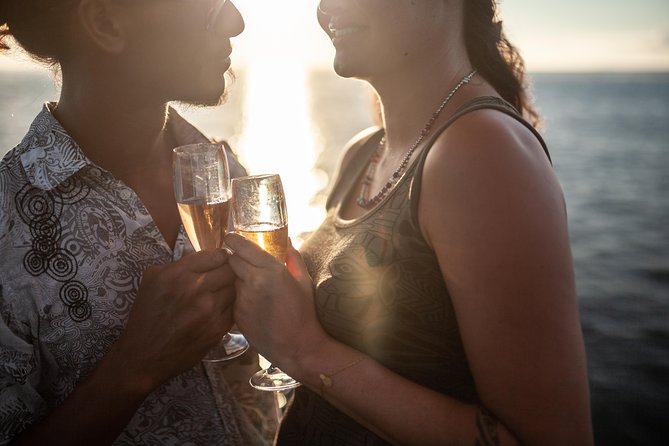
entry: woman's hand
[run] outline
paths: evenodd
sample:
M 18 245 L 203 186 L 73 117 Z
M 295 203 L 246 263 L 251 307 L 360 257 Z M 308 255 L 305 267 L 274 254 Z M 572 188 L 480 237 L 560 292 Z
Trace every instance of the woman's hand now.
M 234 306 L 234 318 L 236 323 L 252 345 L 266 358 L 291 375 L 299 358 L 312 352 L 327 337 L 317 318 L 313 301 L 313 286 L 305 265 L 298 251 L 289 242 L 285 266 L 252 242 L 236 234 L 231 234 L 226 237 L 226 244 L 234 253 L 229 260 L 230 265 L 237 276 L 235 285 L 237 296 Z

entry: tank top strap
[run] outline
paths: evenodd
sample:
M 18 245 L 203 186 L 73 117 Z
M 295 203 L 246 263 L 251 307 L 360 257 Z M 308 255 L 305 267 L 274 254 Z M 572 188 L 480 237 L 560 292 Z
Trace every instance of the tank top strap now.
M 512 117 L 518 121 L 531 131 L 540 143 L 550 163 L 552 163 L 551 157 L 546 144 L 542 136 L 528 121 L 524 119 L 515 107 L 506 101 L 500 98 L 492 96 L 482 96 L 474 99 L 461 106 L 448 120 L 434 131 L 432 135 L 428 140 L 426 144 L 426 150 L 423 150 L 420 156 L 421 165 L 432 146 L 439 136 L 452 124 L 461 117 L 471 112 L 483 109 L 493 109 L 504 113 Z
M 482 96 L 474 99 L 461 106 L 446 122 L 436 129 L 426 143 L 426 147 L 420 154 L 416 164 L 416 170 L 414 176 L 411 181 L 410 191 L 409 195 L 411 202 L 413 218 L 417 221 L 418 209 L 417 209 L 423 170 L 425 161 L 430 150 L 439 136 L 452 124 L 461 117 L 471 112 L 483 109 L 493 109 L 504 113 L 512 117 L 518 121 L 531 131 L 540 143 L 549 162 L 552 164 L 552 160 L 546 144 L 540 133 L 526 120 L 521 115 L 516 108 L 506 101 L 500 98 L 492 96 Z

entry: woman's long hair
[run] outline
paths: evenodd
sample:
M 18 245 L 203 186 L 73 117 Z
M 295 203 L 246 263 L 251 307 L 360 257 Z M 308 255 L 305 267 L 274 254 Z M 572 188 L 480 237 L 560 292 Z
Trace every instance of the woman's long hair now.
M 473 66 L 477 68 L 480 75 L 486 79 L 506 101 L 510 103 L 536 127 L 539 123 L 539 115 L 532 105 L 527 89 L 524 62 L 518 51 L 505 36 L 502 27 L 502 22 L 498 20 L 496 0 L 463 0 L 464 10 L 464 35 L 467 53 Z

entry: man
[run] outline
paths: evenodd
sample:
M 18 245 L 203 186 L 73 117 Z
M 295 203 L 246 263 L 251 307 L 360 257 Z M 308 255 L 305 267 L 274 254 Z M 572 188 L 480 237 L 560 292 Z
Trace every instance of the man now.
M 55 64 L 63 74 L 59 102 L 46 104 L 22 142 L 0 163 L 0 444 L 256 444 L 262 441 L 216 368 L 205 369 L 200 360 L 232 325 L 233 277 L 223 250 L 194 253 L 182 229 L 173 193 L 171 148 L 207 139 L 168 106 L 174 100 L 200 104 L 217 104 L 225 91 L 225 72 L 230 68 L 231 38 L 241 33 L 245 23 L 233 3 L 223 0 L 94 0 L 38 2 L 4 0 L 0 10 L 1 38 L 10 34 L 34 57 Z M 232 175 L 244 174 L 242 166 L 229 154 Z M 250 364 L 249 359 L 231 361 L 232 368 Z

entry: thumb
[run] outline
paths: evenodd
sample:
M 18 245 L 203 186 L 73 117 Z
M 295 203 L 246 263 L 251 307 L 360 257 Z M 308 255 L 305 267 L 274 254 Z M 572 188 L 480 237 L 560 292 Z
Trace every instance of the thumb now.
M 308 294 L 311 294 L 313 286 L 311 277 L 310 276 L 305 263 L 300 253 L 294 247 L 290 238 L 289 237 L 286 255 L 286 266 L 291 275 L 299 282 L 301 289 L 308 290 Z

